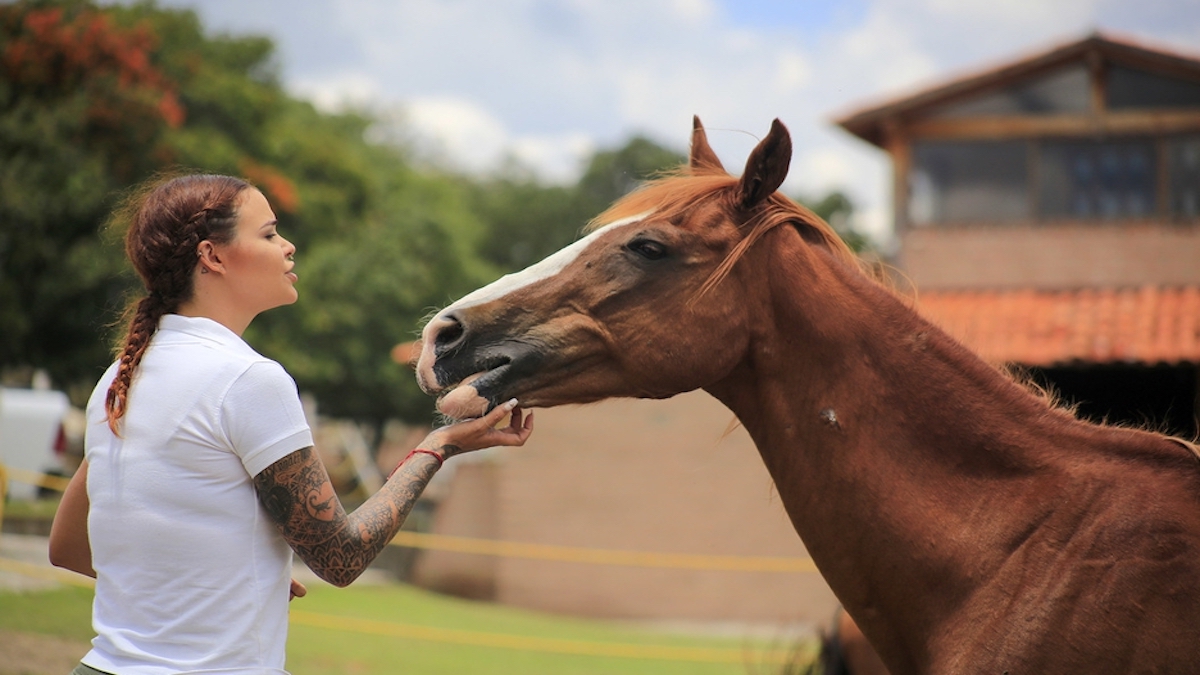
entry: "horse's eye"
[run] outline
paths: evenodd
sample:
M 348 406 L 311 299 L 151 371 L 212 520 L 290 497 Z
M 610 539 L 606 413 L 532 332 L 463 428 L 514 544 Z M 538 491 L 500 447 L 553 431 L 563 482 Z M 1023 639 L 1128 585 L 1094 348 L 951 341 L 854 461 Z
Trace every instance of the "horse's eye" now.
M 640 256 L 649 260 L 659 260 L 667 256 L 667 248 L 662 244 L 656 241 L 648 239 L 636 239 L 627 244 L 626 248 L 632 252 Z

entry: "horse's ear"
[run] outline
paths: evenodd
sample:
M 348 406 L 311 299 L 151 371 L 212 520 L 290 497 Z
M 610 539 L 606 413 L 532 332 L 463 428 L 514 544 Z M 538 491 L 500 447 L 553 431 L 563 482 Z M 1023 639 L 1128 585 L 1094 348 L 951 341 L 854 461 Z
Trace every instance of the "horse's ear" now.
M 725 173 L 725 169 L 708 142 L 705 130 L 698 116 L 694 116 L 689 165 L 694 173 Z
M 755 148 L 750 155 L 738 187 L 738 204 L 744 208 L 752 208 L 775 192 L 783 182 L 787 175 L 792 153 L 792 146 L 789 133 L 786 128 L 779 120 L 775 119 L 768 134 Z

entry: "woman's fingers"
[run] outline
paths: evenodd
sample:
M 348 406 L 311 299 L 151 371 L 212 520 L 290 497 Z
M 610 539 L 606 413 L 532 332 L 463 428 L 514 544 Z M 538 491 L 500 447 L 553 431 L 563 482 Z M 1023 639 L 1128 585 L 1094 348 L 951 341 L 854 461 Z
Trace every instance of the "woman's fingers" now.
M 523 412 L 519 405 L 513 408 L 508 426 L 503 431 L 510 431 L 514 432 L 519 431 L 522 425 Z
M 519 410 L 517 399 L 513 398 L 496 406 L 483 417 L 482 421 L 486 423 L 489 428 L 494 427 L 502 421 L 511 412 L 515 410 Z
M 517 405 L 512 410 L 509 425 L 503 429 L 496 430 L 503 434 L 511 442 L 505 444 L 518 445 L 522 445 L 532 432 L 533 424 L 533 412 L 526 413 Z
M 514 398 L 497 406 L 482 417 L 457 423 L 434 431 L 427 438 L 424 447 L 441 451 L 447 457 L 488 447 L 501 446 L 522 446 L 532 433 L 532 413 L 525 413 Z M 507 426 L 500 426 L 508 415 L 512 415 Z
M 513 410 L 511 421 L 507 431 L 510 433 L 516 434 L 522 443 L 529 437 L 532 432 L 533 426 L 533 412 L 531 411 L 522 417 L 523 412 L 519 406 Z

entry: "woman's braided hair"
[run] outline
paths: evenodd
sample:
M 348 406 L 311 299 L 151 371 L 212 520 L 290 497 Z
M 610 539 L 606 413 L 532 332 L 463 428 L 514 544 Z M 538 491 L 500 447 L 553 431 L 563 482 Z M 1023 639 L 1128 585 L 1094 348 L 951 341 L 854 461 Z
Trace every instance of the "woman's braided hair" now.
M 146 295 L 131 302 L 125 311 L 125 333 L 117 345 L 119 367 L 105 399 L 108 423 L 114 434 L 119 434 L 119 422 L 127 410 L 129 391 L 137 368 L 163 315 L 174 311 L 193 296 L 199 243 L 207 240 L 221 245 L 233 240 L 236 230 L 236 206 L 239 195 L 252 185 L 241 179 L 219 175 L 198 174 L 154 179 L 131 194 L 114 217 L 127 223 L 125 253 L 143 283 Z

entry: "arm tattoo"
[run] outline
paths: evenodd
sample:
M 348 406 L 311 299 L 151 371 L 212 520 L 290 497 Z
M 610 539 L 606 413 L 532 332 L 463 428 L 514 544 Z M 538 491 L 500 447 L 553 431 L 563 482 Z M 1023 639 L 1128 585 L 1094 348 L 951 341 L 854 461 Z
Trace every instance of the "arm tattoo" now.
M 318 576 L 336 586 L 346 586 L 358 577 L 393 538 L 436 470 L 436 460 L 415 455 L 380 490 L 352 513 L 347 514 L 338 498 L 324 466 L 311 446 L 282 458 L 254 477 L 253 482 L 262 506 L 296 553 Z

